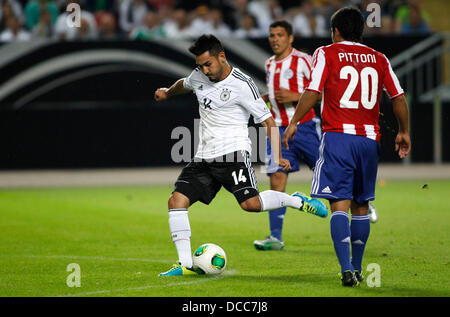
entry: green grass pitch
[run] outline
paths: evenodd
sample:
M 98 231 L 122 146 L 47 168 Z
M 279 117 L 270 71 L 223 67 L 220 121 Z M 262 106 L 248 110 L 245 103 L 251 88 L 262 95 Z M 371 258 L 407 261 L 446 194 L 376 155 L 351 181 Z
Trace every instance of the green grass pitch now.
M 176 250 L 171 240 L 168 225 L 167 200 L 172 190 L 171 186 L 149 187 L 109 187 L 0 190 L 0 296 L 116 296 L 191 297 L 204 296 L 237 297 L 358 296 L 450 296 L 450 199 L 450 181 L 418 181 L 398 182 L 390 181 L 377 185 L 377 198 L 375 202 L 380 220 L 372 226 L 363 264 L 363 270 L 371 262 L 380 266 L 380 287 L 370 287 L 365 281 L 359 287 L 350 289 L 342 287 L 338 276 L 339 268 L 329 233 L 329 217 L 325 219 L 290 209 L 286 215 L 283 237 L 286 245 L 284 252 L 254 250 L 253 241 L 268 235 L 268 213 L 248 213 L 240 209 L 232 195 L 223 189 L 209 206 L 198 203 L 191 207 L 189 214 L 192 232 L 192 250 L 204 243 L 211 242 L 220 245 L 227 252 L 228 264 L 225 273 L 215 276 L 157 277 L 158 273 L 168 270 L 177 260 Z M 70 273 L 66 267 L 71 263 L 79 264 L 81 287 L 67 287 L 66 280 Z M 310 184 L 289 183 L 287 191 L 309 191 Z M 260 190 L 268 189 L 267 185 L 261 185 Z

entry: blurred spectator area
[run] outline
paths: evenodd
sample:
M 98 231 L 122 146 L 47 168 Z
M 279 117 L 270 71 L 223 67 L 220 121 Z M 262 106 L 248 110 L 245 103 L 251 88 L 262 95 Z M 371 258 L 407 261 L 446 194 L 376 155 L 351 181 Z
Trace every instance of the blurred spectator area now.
M 296 37 L 328 37 L 330 33 L 329 19 L 338 8 L 348 5 L 357 5 L 366 17 L 370 14 L 366 9 L 369 4 L 375 2 L 381 6 L 381 27 L 366 28 L 366 36 L 382 34 L 425 34 L 437 31 L 450 31 L 450 24 L 447 14 L 450 10 L 450 1 L 444 0 L 301 0 L 199 0 L 191 1 L 169 0 L 0 0 L 0 40 L 5 42 L 16 41 L 27 41 L 39 38 L 46 38 L 64 40 L 121 39 L 140 40 L 160 38 L 194 38 L 203 33 L 211 33 L 223 38 L 251 38 L 267 36 L 269 24 L 276 20 L 285 19 L 292 23 Z M 71 2 L 81 5 L 81 22 L 78 28 L 69 27 L 66 22 L 70 13 L 65 10 Z

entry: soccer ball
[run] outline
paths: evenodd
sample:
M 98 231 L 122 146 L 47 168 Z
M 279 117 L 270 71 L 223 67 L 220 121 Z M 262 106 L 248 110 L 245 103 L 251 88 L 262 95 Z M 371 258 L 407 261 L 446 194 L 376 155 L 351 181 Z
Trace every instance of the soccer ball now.
M 196 271 L 201 274 L 220 274 L 225 270 L 227 262 L 226 254 L 222 248 L 215 244 L 207 243 L 202 245 L 194 252 L 193 257 L 193 266 Z

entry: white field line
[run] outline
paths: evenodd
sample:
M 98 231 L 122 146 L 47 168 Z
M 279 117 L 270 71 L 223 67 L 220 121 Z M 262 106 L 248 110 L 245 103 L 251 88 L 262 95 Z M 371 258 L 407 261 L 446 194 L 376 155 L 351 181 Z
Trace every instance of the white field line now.
M 219 280 L 229 276 L 233 275 L 238 271 L 232 270 L 228 270 L 223 273 L 219 275 L 213 276 L 203 277 L 205 278 L 199 277 L 198 279 L 190 281 L 171 283 L 160 285 L 148 285 L 139 287 L 123 288 L 114 289 L 108 290 L 103 290 L 87 292 L 82 292 L 70 294 L 57 295 L 52 297 L 77 297 L 94 295 L 103 294 L 126 291 L 143 290 L 153 288 L 158 288 L 178 286 L 196 284 L 213 281 Z M 161 279 L 169 279 L 172 277 L 161 277 Z
M 87 292 L 82 292 L 70 294 L 66 294 L 51 296 L 49 297 L 71 297 L 86 296 L 126 291 L 143 290 L 153 288 L 178 286 L 195 284 L 218 280 L 235 274 L 238 271 L 232 270 L 226 270 L 225 272 L 219 275 L 205 277 L 190 281 L 171 283 L 160 285 L 149 285 L 137 287 L 112 289 Z M 135 261 L 159 263 L 173 263 L 173 260 L 163 260 L 139 258 L 116 258 L 96 256 L 86 256 L 64 255 L 0 255 L 0 257 L 6 258 L 10 257 L 29 258 L 45 258 L 64 259 L 104 261 Z M 166 279 L 171 277 L 161 277 L 161 279 Z
M 106 261 L 130 261 L 142 262 L 165 263 L 174 263 L 174 260 L 163 260 L 143 258 L 115 258 L 111 257 L 91 256 L 85 256 L 65 255 L 0 255 L 0 257 L 9 257 L 32 258 L 45 258 L 52 259 L 50 258 L 61 259 L 66 259 L 83 260 Z

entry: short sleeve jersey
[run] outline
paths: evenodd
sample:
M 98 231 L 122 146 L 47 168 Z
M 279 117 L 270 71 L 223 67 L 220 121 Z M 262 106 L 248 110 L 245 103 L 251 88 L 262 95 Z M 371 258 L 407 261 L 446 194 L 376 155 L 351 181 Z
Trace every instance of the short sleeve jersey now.
M 264 121 L 272 115 L 261 97 L 258 89 L 251 78 L 243 73 L 235 67 L 226 78 L 219 82 L 211 82 L 197 67 L 188 77 L 184 78 L 183 84 L 185 88 L 193 91 L 196 95 L 199 105 L 200 122 L 199 127 L 199 142 L 196 157 L 206 159 L 210 159 L 236 151 L 243 150 L 247 151 L 251 154 L 251 143 L 248 133 L 248 123 L 251 114 L 256 124 Z
M 290 54 L 282 60 L 276 60 L 274 55 L 265 62 L 266 74 L 266 81 L 269 99 L 271 104 L 271 111 L 277 126 L 287 126 L 294 115 L 297 102 L 284 103 L 278 102 L 275 98 L 275 92 L 283 88 L 298 93 L 302 93 L 309 83 L 311 76 L 311 66 L 312 60 L 311 56 L 293 48 Z M 300 122 L 302 123 L 310 120 L 315 117 L 315 112 L 312 108 Z
M 321 108 L 323 132 L 338 132 L 364 136 L 377 141 L 380 141 L 379 113 L 380 109 L 379 104 L 383 88 L 392 99 L 404 94 L 397 77 L 385 55 L 367 46 L 354 42 L 344 41 L 318 48 L 313 55 L 313 68 L 311 81 L 307 89 L 322 93 L 322 103 Z

